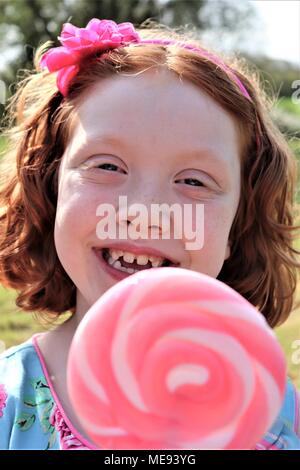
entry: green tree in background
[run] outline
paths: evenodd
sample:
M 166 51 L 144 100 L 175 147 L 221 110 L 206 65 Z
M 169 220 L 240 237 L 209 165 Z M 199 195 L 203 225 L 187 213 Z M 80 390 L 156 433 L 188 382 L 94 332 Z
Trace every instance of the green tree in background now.
M 250 21 L 253 16 L 253 8 L 249 2 L 231 2 L 227 0 L 214 1 L 210 0 L 50 0 L 0 0 L 0 52 L 7 60 L 7 51 L 16 53 L 13 60 L 8 59 L 8 66 L 6 70 L 2 70 L 1 77 L 7 84 L 15 80 L 17 70 L 23 68 L 31 69 L 34 51 L 39 45 L 47 40 L 52 40 L 58 45 L 57 37 L 64 22 L 70 21 L 78 27 L 84 27 L 91 18 L 112 19 L 118 22 L 130 21 L 137 26 L 149 18 L 163 23 L 169 26 L 177 26 L 188 24 L 196 28 L 200 32 L 216 28 L 220 31 L 230 31 L 233 35 L 249 28 Z

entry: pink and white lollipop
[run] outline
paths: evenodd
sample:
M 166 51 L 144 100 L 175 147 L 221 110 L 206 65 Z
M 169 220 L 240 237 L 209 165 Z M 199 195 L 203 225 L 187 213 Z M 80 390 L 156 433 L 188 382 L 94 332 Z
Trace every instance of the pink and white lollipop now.
M 283 353 L 272 331 L 261 314 L 239 294 L 223 283 L 206 275 L 179 268 L 164 267 L 145 270 L 132 275 L 113 286 L 94 304 L 84 317 L 75 334 L 70 352 L 67 375 L 69 395 L 83 427 L 98 447 L 108 449 L 251 449 L 272 424 L 280 410 L 285 390 L 286 367 Z

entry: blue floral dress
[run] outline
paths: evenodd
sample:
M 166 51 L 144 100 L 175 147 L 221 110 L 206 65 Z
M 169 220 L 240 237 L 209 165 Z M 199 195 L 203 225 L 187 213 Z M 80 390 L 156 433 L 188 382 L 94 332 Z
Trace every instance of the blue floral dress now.
M 86 440 L 74 427 L 66 415 L 61 405 L 53 387 L 36 340 L 37 334 L 24 343 L 9 349 L 0 355 L 0 449 L 7 449 L 24 450 L 28 449 L 43 450 L 82 450 L 97 449 L 94 445 Z M 296 391 L 291 381 L 288 378 L 286 388 L 285 399 L 280 413 L 270 430 L 265 435 L 256 445 L 256 449 L 300 449 L 300 439 L 297 435 L 297 431 L 299 412 L 299 405 Z

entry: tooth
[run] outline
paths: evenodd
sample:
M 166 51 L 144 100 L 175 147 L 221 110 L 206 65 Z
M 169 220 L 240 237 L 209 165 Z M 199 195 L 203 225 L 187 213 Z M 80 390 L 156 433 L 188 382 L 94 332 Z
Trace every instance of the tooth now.
M 151 263 L 152 261 L 152 266 L 155 267 L 157 267 L 162 264 L 162 260 L 155 258 L 157 259 L 153 259 L 152 257 Z
M 119 251 L 117 250 L 110 249 L 109 251 L 110 255 L 113 260 L 117 260 L 120 256 Z
M 133 268 L 127 268 L 127 272 L 132 273 L 135 271 Z
M 135 255 L 129 252 L 123 252 L 123 257 L 124 261 L 125 261 L 129 263 L 133 263 L 135 258 Z
M 111 266 L 115 261 L 111 256 L 109 256 L 108 261 L 108 262 Z
M 145 255 L 139 255 L 136 257 L 137 263 L 137 264 L 142 265 L 146 265 L 148 262 L 149 257 Z
M 114 262 L 114 268 L 120 269 L 122 266 L 119 260 L 118 260 Z
M 154 263 L 158 261 L 162 263 L 163 262 L 163 258 L 154 256 L 150 256 L 149 259 L 151 262 L 151 263 L 155 262 Z

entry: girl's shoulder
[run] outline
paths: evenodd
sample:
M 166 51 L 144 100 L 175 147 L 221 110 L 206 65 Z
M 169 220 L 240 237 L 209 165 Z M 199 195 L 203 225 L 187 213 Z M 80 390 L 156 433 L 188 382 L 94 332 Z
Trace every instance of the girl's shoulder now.
M 43 380 L 44 375 L 31 338 L 25 342 L 19 345 L 9 348 L 0 355 L 0 383 L 2 387 L 2 396 L 4 392 L 11 397 L 18 398 L 23 391 L 28 389 L 29 383 L 32 384 L 36 381 Z M 34 392 L 36 393 L 38 387 L 34 386 Z
M 0 449 L 24 450 L 29 449 L 41 450 L 46 449 L 54 450 L 65 449 L 94 449 L 95 447 L 83 438 L 72 425 L 65 413 L 55 393 L 51 380 L 40 352 L 37 348 L 36 335 L 27 341 L 17 346 L 10 348 L 0 355 Z
M 261 450 L 269 449 L 270 450 L 300 450 L 299 413 L 300 415 L 299 398 L 299 393 L 289 377 L 287 380 L 284 400 L 279 414 L 272 426 L 256 446 L 256 449 Z
M 0 354 L 0 373 L 7 371 L 8 365 L 14 364 L 15 365 L 23 366 L 35 362 L 35 356 L 36 358 L 35 350 L 33 344 L 32 337 L 30 339 L 16 346 L 11 347 Z
M 292 428 L 296 431 L 298 431 L 299 417 L 299 391 L 298 391 L 290 378 L 287 379 L 285 398 L 281 410 L 281 414 L 287 425 Z
M 45 377 L 33 344 L 31 339 L 22 344 L 12 347 L 5 351 L 0 355 L 0 449 L 37 448 L 53 448 L 56 443 L 56 435 L 54 428 L 50 422 L 50 414 L 54 405 L 53 398 Z M 18 445 L 22 442 L 21 446 Z

